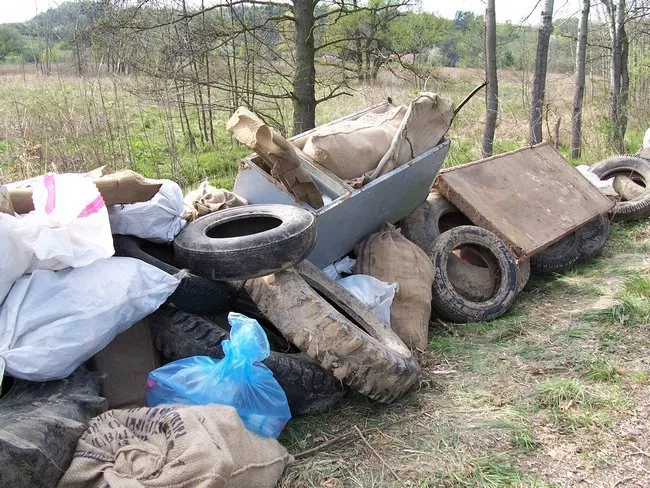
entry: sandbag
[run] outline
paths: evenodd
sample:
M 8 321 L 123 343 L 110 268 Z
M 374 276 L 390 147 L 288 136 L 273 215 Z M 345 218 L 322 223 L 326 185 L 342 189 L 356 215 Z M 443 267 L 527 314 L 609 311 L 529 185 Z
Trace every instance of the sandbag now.
M 410 348 L 426 349 L 428 337 L 428 327 L 431 311 L 431 289 L 435 272 L 432 264 L 424 251 L 404 237 L 398 229 L 388 223 L 386 229 L 370 236 L 355 247 L 357 259 L 354 269 L 355 273 L 369 275 L 388 283 L 397 283 L 399 288 L 391 307 L 391 327 Z
M 346 120 L 318 128 L 313 134 L 308 137 L 303 148 L 303 152 L 317 163 L 323 166 L 340 178 L 347 180 L 352 180 L 360 177 L 366 173 L 374 170 L 384 155 L 389 150 L 393 138 L 407 110 L 406 106 L 395 106 L 386 104 L 366 113 L 353 120 Z
M 159 243 L 170 243 L 187 222 L 183 219 L 184 205 L 182 190 L 176 182 L 169 180 L 159 180 L 161 187 L 151 200 L 132 204 L 124 204 L 112 205 L 108 207 L 108 212 L 112 234 L 131 235 Z
M 222 405 L 201 406 L 175 406 L 126 410 L 111 410 L 93 419 L 78 442 L 71 465 L 59 483 L 59 488 L 143 488 L 147 487 L 204 488 L 274 488 L 285 467 L 293 459 L 275 439 L 260 437 L 247 430 L 233 407 Z
M 190 222 L 204 215 L 220 210 L 233 207 L 247 205 L 248 203 L 245 199 L 230 191 L 223 189 L 216 189 L 206 180 L 199 184 L 198 188 L 189 192 L 184 198 L 184 218 Z

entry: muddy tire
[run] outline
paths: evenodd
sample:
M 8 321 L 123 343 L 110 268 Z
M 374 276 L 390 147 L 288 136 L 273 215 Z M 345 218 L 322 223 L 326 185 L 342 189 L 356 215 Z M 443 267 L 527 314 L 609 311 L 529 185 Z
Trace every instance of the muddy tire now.
M 105 411 L 107 407 L 106 400 L 99 396 L 103 375 L 91 372 L 82 367 L 66 379 L 41 383 L 16 380 L 13 386 L 0 400 L 0 486 L 16 488 L 55 487 L 70 463 L 79 438 L 86 428 L 91 418 Z
M 224 357 L 222 346 L 223 340 L 228 339 L 230 327 L 226 315 L 207 319 L 168 307 L 163 307 L 152 315 L 150 320 L 154 345 L 167 360 L 175 360 L 192 356 L 208 356 L 220 359 Z M 346 388 L 315 361 L 300 353 L 293 354 L 271 351 L 270 356 L 262 362 L 271 370 L 285 392 L 292 415 L 311 414 L 325 411 L 337 403 L 346 393 Z
M 583 260 L 594 258 L 601 254 L 609 236 L 610 228 L 610 223 L 609 219 L 606 215 L 602 215 L 597 219 L 587 224 L 578 230 L 583 236 L 583 247 L 580 259 Z
M 585 234 L 579 231 L 575 231 L 541 252 L 532 256 L 530 260 L 532 268 L 541 273 L 547 273 L 558 272 L 567 269 L 578 261 L 582 255 L 584 246 L 584 240 Z
M 442 234 L 434 241 L 428 253 L 436 269 L 436 273 L 432 287 L 432 306 L 440 316 L 454 322 L 486 321 L 499 316 L 505 313 L 517 294 L 517 264 L 514 256 L 507 247 L 495 234 L 482 228 L 474 226 L 459 226 Z M 448 264 L 453 251 L 463 246 L 469 246 L 480 251 L 488 267 L 495 284 L 495 291 L 485 300 L 473 300 L 465 296 L 456 289 L 451 281 Z
M 269 276 L 248 281 L 245 286 L 246 291 L 261 311 L 285 337 L 337 378 L 353 389 L 377 401 L 389 403 L 403 395 L 417 379 L 420 369 L 410 351 L 391 329 L 387 327 L 372 313 L 343 287 L 330 280 L 317 268 L 305 261 L 294 268 Z
M 628 156 L 617 156 L 602 161 L 592 166 L 590 170 L 594 173 L 602 180 L 618 176 L 626 176 L 632 179 L 636 183 L 645 189 L 642 193 L 629 200 L 618 202 L 612 211 L 613 221 L 623 221 L 644 218 L 650 215 L 650 162 L 644 159 Z
M 242 280 L 266 275 L 286 269 L 305 259 L 315 247 L 316 233 L 313 214 L 300 208 L 287 205 L 249 205 L 227 209 L 204 216 L 187 225 L 174 240 L 174 249 L 180 263 L 189 268 L 192 272 L 213 280 Z
M 453 205 L 440 194 L 436 192 L 431 192 L 425 202 L 408 215 L 398 222 L 398 226 L 404 236 L 423 250 L 427 252 L 430 247 L 432 242 L 443 232 L 459 225 L 471 225 L 471 221 L 466 217 Z
M 234 285 L 226 282 L 213 281 L 187 272 L 180 275 L 181 270 L 174 266 L 173 246 L 157 244 L 130 236 L 113 235 L 115 251 L 117 256 L 124 256 L 139 259 L 160 269 L 171 275 L 178 275 L 181 279 L 179 286 L 165 302 L 189 313 L 202 314 L 216 314 L 229 311 L 236 297 L 238 291 Z

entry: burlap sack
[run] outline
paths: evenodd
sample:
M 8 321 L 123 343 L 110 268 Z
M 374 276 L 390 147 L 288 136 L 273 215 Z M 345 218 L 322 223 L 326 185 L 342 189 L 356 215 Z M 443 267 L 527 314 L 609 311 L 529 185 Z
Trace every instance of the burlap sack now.
M 454 106 L 452 101 L 437 94 L 428 92 L 422 92 L 410 103 L 398 129 L 397 130 L 389 148 L 372 172 L 367 173 L 357 186 L 380 176 L 419 156 L 439 144 L 448 130 L 454 117 Z
M 189 222 L 197 218 L 219 210 L 233 207 L 247 205 L 248 201 L 234 193 L 224 189 L 216 189 L 206 180 L 200 184 L 198 188 L 189 192 L 184 198 L 184 205 L 185 209 L 183 217 Z
M 167 488 L 274 488 L 285 467 L 293 459 L 275 439 L 260 437 L 246 429 L 234 408 L 223 405 L 202 406 L 173 406 L 127 410 L 111 410 L 93 419 L 79 441 L 71 465 L 59 483 L 59 488 L 142 488 L 146 487 Z
M 371 235 L 355 247 L 357 259 L 354 269 L 354 273 L 370 275 L 385 282 L 398 283 L 399 288 L 391 307 L 391 327 L 400 338 L 411 348 L 426 349 L 428 340 L 428 325 L 431 313 L 431 288 L 434 277 L 434 268 L 429 258 L 420 248 L 401 235 L 400 231 L 389 223 L 385 230 Z
M 368 112 L 353 120 L 346 120 L 320 128 L 307 138 L 303 148 L 303 152 L 340 178 L 347 180 L 358 178 L 375 168 L 389 148 L 392 140 L 406 112 L 406 106 L 382 105 L 375 110 Z

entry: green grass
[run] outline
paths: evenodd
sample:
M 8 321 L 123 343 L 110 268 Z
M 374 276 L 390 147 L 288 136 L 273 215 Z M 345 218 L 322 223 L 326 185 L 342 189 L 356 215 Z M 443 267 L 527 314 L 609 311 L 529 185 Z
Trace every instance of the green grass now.
M 570 404 L 581 405 L 589 402 L 590 397 L 581 383 L 575 379 L 565 378 L 554 378 L 541 381 L 536 387 L 536 401 L 539 406 L 543 408 L 547 408 L 556 409 Z
M 439 486 L 460 488 L 465 487 L 471 488 L 526 487 L 541 487 L 550 486 L 543 483 L 536 477 L 526 474 L 505 460 L 503 455 L 495 454 L 470 460 L 465 468 L 446 472 L 441 477 L 430 484 L 424 485 L 430 487 Z
M 620 372 L 618 366 L 611 359 L 589 358 L 583 362 L 581 367 L 582 371 L 582 375 L 585 379 L 597 382 L 610 383 L 619 383 L 621 378 Z

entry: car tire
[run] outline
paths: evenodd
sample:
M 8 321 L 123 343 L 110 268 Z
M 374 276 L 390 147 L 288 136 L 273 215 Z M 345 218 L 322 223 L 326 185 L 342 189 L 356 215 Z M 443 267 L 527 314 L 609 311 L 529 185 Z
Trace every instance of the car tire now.
M 476 226 L 459 226 L 441 234 L 433 243 L 428 252 L 436 270 L 432 290 L 432 306 L 441 317 L 459 323 L 490 320 L 505 313 L 517 294 L 517 281 L 518 269 L 514 256 L 505 244 L 492 232 Z M 490 271 L 496 284 L 494 294 L 483 300 L 473 300 L 463 295 L 453 284 L 450 278 L 448 263 L 454 250 L 462 246 L 470 246 L 474 249 L 479 250 Z
M 614 221 L 624 221 L 644 218 L 650 215 L 650 161 L 632 156 L 618 156 L 606 159 L 592 166 L 590 170 L 603 180 L 618 176 L 626 176 L 632 179 L 636 183 L 643 187 L 644 191 L 630 200 L 617 202 L 611 213 Z
M 315 247 L 316 233 L 313 214 L 300 208 L 288 205 L 250 205 L 227 209 L 204 216 L 188 224 L 174 240 L 174 247 L 179 261 L 193 272 L 210 279 L 243 280 L 271 274 L 288 268 L 305 259 Z
M 404 236 L 423 250 L 427 252 L 430 247 L 432 242 L 443 232 L 459 225 L 471 225 L 471 221 L 466 217 L 453 205 L 439 193 L 435 192 L 431 192 L 424 203 L 418 207 L 408 215 L 398 222 L 398 226 Z
M 189 313 L 200 314 L 216 314 L 229 311 L 238 293 L 237 287 L 233 284 L 221 281 L 215 281 L 187 272 L 183 272 L 175 266 L 173 249 L 171 245 L 158 244 L 130 236 L 114 235 L 113 238 L 116 255 L 139 259 L 164 271 L 180 278 L 180 284 L 165 302 Z
M 550 273 L 562 271 L 570 267 L 578 261 L 582 255 L 583 251 L 585 234 L 576 230 L 556 243 L 531 257 L 530 261 L 533 269 L 541 273 Z
M 600 255 L 608 239 L 610 230 L 610 222 L 608 216 L 602 215 L 595 220 L 587 224 L 578 230 L 583 236 L 583 248 L 580 256 L 580 260 L 586 260 L 596 257 Z

